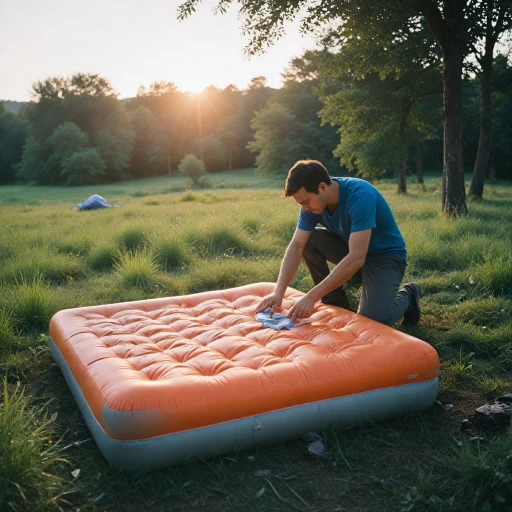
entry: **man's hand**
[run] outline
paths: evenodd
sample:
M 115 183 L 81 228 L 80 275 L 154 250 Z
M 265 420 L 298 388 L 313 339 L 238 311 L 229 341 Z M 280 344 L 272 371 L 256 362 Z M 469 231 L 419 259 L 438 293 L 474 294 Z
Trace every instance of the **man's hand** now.
M 265 297 L 259 304 L 256 310 L 256 314 L 267 309 L 267 308 L 271 308 L 270 315 L 271 317 L 275 310 L 275 309 L 281 305 L 283 299 L 283 295 L 277 293 L 273 293 Z
M 313 297 L 308 294 L 298 300 L 290 310 L 288 314 L 288 318 L 295 322 L 298 318 L 308 318 L 312 314 L 316 301 Z

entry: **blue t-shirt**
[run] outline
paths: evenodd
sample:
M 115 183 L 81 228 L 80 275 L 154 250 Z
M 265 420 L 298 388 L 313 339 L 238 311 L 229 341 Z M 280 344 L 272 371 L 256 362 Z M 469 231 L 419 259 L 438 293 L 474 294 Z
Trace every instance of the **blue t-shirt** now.
M 402 236 L 387 202 L 380 192 L 372 185 L 364 180 L 356 178 L 331 178 L 339 183 L 339 201 L 335 211 L 331 214 L 326 207 L 322 214 L 301 211 L 298 223 L 298 228 L 305 231 L 311 231 L 319 224 L 324 226 L 330 231 L 338 235 L 348 245 L 350 233 L 371 229 L 372 231 L 368 250 L 368 254 L 384 254 L 401 259 L 406 261 L 406 249 L 405 242 Z

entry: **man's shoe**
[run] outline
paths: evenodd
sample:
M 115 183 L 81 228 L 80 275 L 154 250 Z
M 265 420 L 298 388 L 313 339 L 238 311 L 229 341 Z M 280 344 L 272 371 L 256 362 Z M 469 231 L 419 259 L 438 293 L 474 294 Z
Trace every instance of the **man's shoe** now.
M 409 307 L 404 314 L 402 325 L 407 327 L 411 327 L 417 325 L 420 319 L 420 305 L 419 301 L 421 294 L 421 289 L 417 283 L 411 282 L 413 283 L 408 283 L 402 286 L 401 289 L 407 289 L 410 294 L 410 303 Z

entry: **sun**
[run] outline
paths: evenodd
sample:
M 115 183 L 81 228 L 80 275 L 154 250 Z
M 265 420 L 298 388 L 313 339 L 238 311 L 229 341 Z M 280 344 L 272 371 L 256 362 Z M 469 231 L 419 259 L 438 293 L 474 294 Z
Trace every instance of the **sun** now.
M 185 80 L 181 88 L 184 91 L 192 93 L 197 95 L 204 91 L 204 90 L 206 86 L 204 83 L 199 80 L 195 79 L 197 77 L 190 77 L 190 79 L 189 80 Z

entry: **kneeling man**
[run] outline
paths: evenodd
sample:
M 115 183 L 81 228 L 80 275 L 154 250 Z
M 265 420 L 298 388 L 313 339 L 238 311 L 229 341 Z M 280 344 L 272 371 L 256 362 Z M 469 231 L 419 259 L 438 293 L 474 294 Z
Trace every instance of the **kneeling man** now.
M 406 247 L 388 203 L 379 191 L 371 184 L 358 178 L 331 178 L 323 165 L 317 160 L 303 160 L 297 162 L 289 171 L 282 194 L 286 197 L 292 197 L 302 207 L 297 228 L 283 259 L 277 284 L 273 294 L 267 296 L 258 304 L 257 313 L 271 307 L 271 313 L 281 305 L 285 291 L 295 274 L 303 257 L 311 275 L 315 286 L 291 308 L 288 316 L 293 320 L 310 317 L 316 302 L 321 299 L 323 303 L 350 309 L 350 305 L 343 286 L 354 275 L 362 280 L 362 291 L 358 314 L 390 326 L 403 317 L 404 325 L 412 326 L 418 323 L 420 316 L 419 298 L 420 289 L 417 283 L 410 283 L 400 286 L 406 267 Z M 330 273 L 327 261 L 337 265 Z

